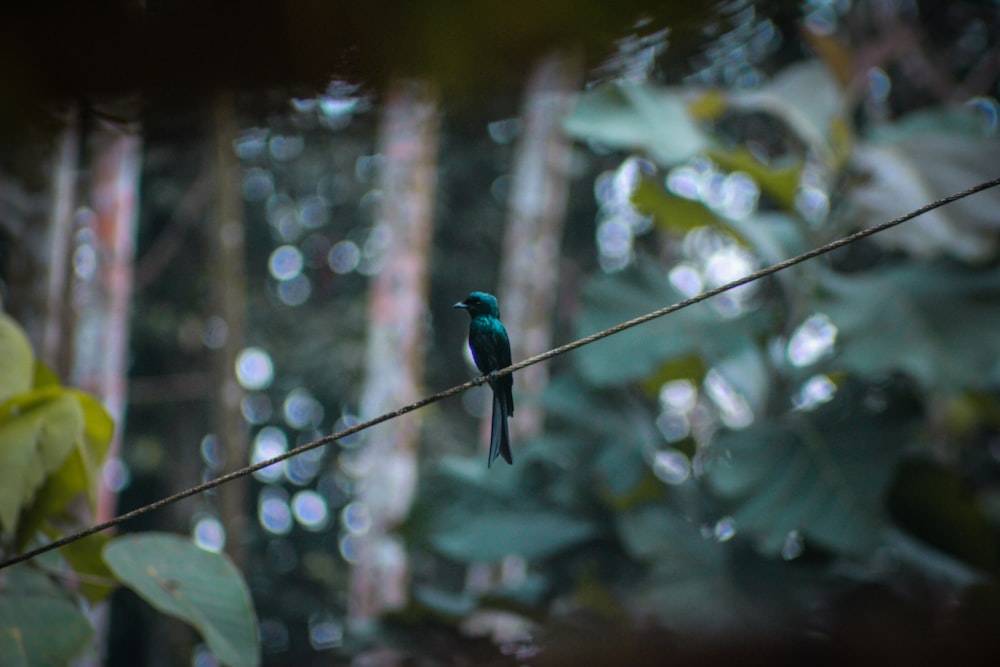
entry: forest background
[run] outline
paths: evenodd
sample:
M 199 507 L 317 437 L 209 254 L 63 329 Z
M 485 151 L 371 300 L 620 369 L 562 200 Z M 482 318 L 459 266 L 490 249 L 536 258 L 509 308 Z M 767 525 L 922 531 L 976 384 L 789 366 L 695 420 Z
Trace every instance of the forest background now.
M 303 1 L 229 3 L 107 0 L 95 3 L 42 2 L 4 15 L 0 57 L 0 548 L 5 558 L 475 377 L 465 345 L 468 318 L 451 307 L 473 289 L 497 293 L 516 361 L 690 296 L 1000 174 L 1000 7 L 994 2 L 719 2 L 697 7 L 645 2 L 415 4 L 408 8 Z M 489 395 L 482 387 L 130 521 L 117 530 L 0 571 L 0 664 L 399 664 L 613 662 L 751 655 L 975 659 L 994 650 L 999 607 L 1000 521 L 998 191 L 991 189 L 837 252 L 515 374 L 514 465 L 486 467 Z

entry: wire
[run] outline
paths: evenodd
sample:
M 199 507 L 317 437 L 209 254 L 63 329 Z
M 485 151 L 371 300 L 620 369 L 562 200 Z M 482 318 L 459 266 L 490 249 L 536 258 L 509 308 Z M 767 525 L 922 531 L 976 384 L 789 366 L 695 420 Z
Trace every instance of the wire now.
M 509 374 L 698 303 L 740 286 L 753 282 L 901 224 L 930 211 L 1000 184 L 1000 176 L 935 201 L 895 219 L 854 233 L 721 286 L 663 308 L 651 312 L 521 361 L 505 368 L 442 391 L 405 406 L 295 448 L 281 455 L 239 469 L 82 530 L 0 562 L 0 570 L 31 559 L 39 555 L 116 526 L 134 518 L 265 468 L 307 451 L 326 445 L 485 383 L 491 378 Z

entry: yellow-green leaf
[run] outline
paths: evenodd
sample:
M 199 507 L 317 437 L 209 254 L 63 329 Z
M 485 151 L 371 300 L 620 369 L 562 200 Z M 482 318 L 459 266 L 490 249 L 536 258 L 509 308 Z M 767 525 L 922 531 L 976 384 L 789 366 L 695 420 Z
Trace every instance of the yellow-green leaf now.
M 57 386 L 25 393 L 9 400 L 0 407 L 0 526 L 8 534 L 16 531 L 19 515 L 23 507 L 30 504 L 47 477 L 62 466 L 83 434 L 84 418 L 80 401 Z
M 746 148 L 740 147 L 730 151 L 711 150 L 706 153 L 709 157 L 725 170 L 730 172 L 739 171 L 746 173 L 758 184 L 762 191 L 770 196 L 786 211 L 794 210 L 794 203 L 802 168 L 801 162 L 781 167 L 763 164 Z
M 84 420 L 82 432 L 76 439 L 72 450 L 60 467 L 46 478 L 44 483 L 35 496 L 34 502 L 22 511 L 16 544 L 17 548 L 23 547 L 47 521 L 64 514 L 71 501 L 82 493 L 86 494 L 92 512 L 96 510 L 100 473 L 113 433 L 113 422 L 101 403 L 93 396 L 79 390 L 64 390 L 68 396 L 79 402 Z
M 15 320 L 4 313 L 0 311 L 0 403 L 17 394 L 28 391 L 32 385 L 34 366 L 34 356 L 29 341 L 23 330 Z
M 642 178 L 637 185 L 631 199 L 633 205 L 640 214 L 652 217 L 658 228 L 677 233 L 683 233 L 699 227 L 717 225 L 719 220 L 703 203 L 686 199 L 672 194 L 650 178 Z

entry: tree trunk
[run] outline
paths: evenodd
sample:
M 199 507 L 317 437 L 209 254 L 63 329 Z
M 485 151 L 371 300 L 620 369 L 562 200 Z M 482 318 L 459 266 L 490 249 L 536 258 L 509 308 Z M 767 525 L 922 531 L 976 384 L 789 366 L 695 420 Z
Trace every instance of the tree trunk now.
M 225 342 L 215 354 L 213 412 L 214 430 L 228 470 L 234 470 L 249 463 L 248 429 L 241 412 L 242 389 L 235 375 L 236 360 L 245 342 L 246 314 L 245 238 L 240 183 L 241 167 L 231 147 L 237 132 L 233 94 L 221 91 L 214 100 L 214 147 L 216 206 L 210 232 L 212 249 L 209 276 L 213 313 L 225 323 L 227 333 Z M 248 483 L 245 477 L 228 483 L 218 489 L 219 511 L 226 537 L 226 552 L 241 570 L 245 561 L 245 526 L 248 510 Z
M 515 159 L 509 202 L 509 218 L 504 239 L 499 291 L 503 319 L 511 337 L 512 359 L 518 361 L 545 351 L 552 346 L 553 317 L 558 284 L 561 242 L 568 196 L 568 181 L 572 144 L 562 131 L 562 124 L 580 84 L 582 67 L 576 57 L 553 55 L 541 60 L 531 74 L 526 90 L 522 118 L 522 130 Z M 548 379 L 548 365 L 537 364 L 514 374 L 516 393 L 525 399 L 517 401 L 516 419 L 511 420 L 511 435 L 516 440 L 522 440 L 541 431 L 543 426 L 543 412 L 534 399 L 544 390 Z
M 100 122 L 90 139 L 93 152 L 90 207 L 77 221 L 90 232 L 76 248 L 77 288 L 73 290 L 77 320 L 75 350 L 71 383 L 95 394 L 103 403 L 115 422 L 115 435 L 108 452 L 108 460 L 118 456 L 124 425 L 126 401 L 126 380 L 138 206 L 139 181 L 141 170 L 141 142 L 139 135 Z M 99 493 L 97 522 L 104 521 L 114 516 L 116 501 L 115 492 L 102 485 Z M 93 273 L 89 273 L 87 258 L 92 252 L 94 258 Z
M 70 269 L 69 257 L 73 231 L 73 214 L 76 207 L 80 166 L 80 145 L 79 112 L 74 104 L 66 115 L 66 124 L 58 138 L 52 183 L 52 195 L 48 228 L 46 287 L 44 305 L 44 321 L 40 343 L 40 358 L 62 378 L 68 378 L 72 363 L 72 346 L 67 343 L 72 321 L 71 310 L 68 306 Z
M 379 261 L 382 269 L 371 280 L 369 303 L 369 328 L 366 358 L 366 378 L 361 400 L 361 411 L 364 419 L 419 399 L 425 352 L 426 307 L 439 120 L 433 93 L 420 83 L 399 81 L 390 86 L 381 125 L 380 150 L 384 160 L 380 174 L 382 197 L 378 226 L 389 242 Z M 414 414 L 377 426 L 367 433 L 364 446 L 357 452 L 359 475 L 356 500 L 370 518 L 370 530 L 357 536 L 358 556 L 352 571 L 349 616 L 353 624 L 366 624 L 383 611 L 405 605 L 408 580 L 406 554 L 399 537 L 389 531 L 407 515 L 416 487 L 419 415 Z
M 76 228 L 65 227 L 70 233 L 77 232 L 78 243 L 73 251 L 73 290 L 58 288 L 59 278 L 51 278 L 48 303 L 50 317 L 45 339 L 46 353 L 56 355 L 58 365 L 71 364 L 70 383 L 94 394 L 100 399 L 114 421 L 115 429 L 106 460 L 113 460 L 120 455 L 126 408 L 129 337 L 131 318 L 142 143 L 140 137 L 132 131 L 98 121 L 86 137 L 92 156 L 88 207 L 74 215 Z M 64 200 L 53 202 L 53 219 L 57 225 L 72 209 L 72 195 L 78 171 L 68 163 L 77 152 L 67 145 L 73 137 L 64 137 L 61 152 L 61 168 L 71 172 L 56 174 L 55 193 Z M 95 524 L 115 516 L 118 492 L 100 480 Z M 98 605 L 91 614 L 98 654 L 104 656 L 108 617 L 108 605 Z M 66 252 L 57 237 L 61 232 L 54 228 L 53 254 Z M 67 308 L 68 295 L 72 295 L 73 309 Z M 60 330 L 53 333 L 51 324 L 57 321 Z M 66 339 L 67 331 L 73 331 L 73 340 Z M 65 353 L 74 342 L 72 356 Z M 66 325 L 75 318 L 75 329 Z

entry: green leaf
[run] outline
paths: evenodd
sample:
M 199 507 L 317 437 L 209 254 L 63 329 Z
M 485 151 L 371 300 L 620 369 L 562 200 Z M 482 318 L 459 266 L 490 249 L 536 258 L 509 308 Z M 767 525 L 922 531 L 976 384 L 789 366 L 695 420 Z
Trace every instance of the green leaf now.
M 477 515 L 445 512 L 429 536 L 430 545 L 443 555 L 462 562 L 496 562 L 514 553 L 532 561 L 542 559 L 590 540 L 598 533 L 597 525 L 591 520 L 572 518 L 553 511 L 492 508 Z
M 29 341 L 23 330 L 17 322 L 5 313 L 0 310 L 0 404 L 13 396 L 27 391 L 31 388 L 34 370 L 34 355 Z
M 587 381 L 599 385 L 613 385 L 640 378 L 656 373 L 662 363 L 696 353 L 711 362 L 725 357 L 746 346 L 763 316 L 759 313 L 725 320 L 707 302 L 683 309 L 584 347 L 577 354 L 579 368 Z M 587 283 L 583 292 L 583 308 L 577 329 L 579 336 L 587 335 L 682 300 L 682 296 L 671 286 L 665 273 L 651 262 L 640 259 L 635 267 L 618 273 L 598 275 Z
M 566 133 L 578 139 L 599 142 L 611 148 L 644 152 L 662 166 L 670 166 L 682 162 L 703 151 L 711 145 L 711 140 L 691 118 L 679 89 L 667 88 L 653 84 L 618 84 L 608 83 L 583 92 L 565 124 Z
M 592 464 L 592 468 L 597 489 L 611 506 L 619 510 L 626 509 L 637 503 L 647 501 L 658 496 L 662 489 L 662 484 L 653 477 L 649 466 L 642 457 L 638 443 L 623 440 L 606 443 L 597 453 Z
M 75 452 L 78 456 L 79 471 L 84 476 L 91 509 L 96 510 L 100 473 L 114 435 L 114 421 L 103 405 L 95 396 L 79 390 L 71 389 L 70 393 L 77 398 L 83 411 L 84 421 L 84 430 L 82 439 L 78 441 Z
M 782 70 L 766 85 L 758 89 L 730 94 L 730 103 L 732 107 L 743 110 L 765 111 L 783 120 L 796 134 L 804 142 L 814 149 L 831 156 L 837 152 L 838 148 L 835 143 L 835 122 L 844 115 L 844 98 L 836 79 L 821 61 L 815 60 L 797 63 Z
M 87 646 L 93 628 L 74 603 L 45 577 L 25 566 L 18 566 L 5 573 L 3 595 L 0 595 L 0 665 L 9 666 L 24 665 L 30 667 L 64 667 Z
M 728 172 L 741 171 L 750 176 L 759 186 L 761 190 L 771 196 L 784 211 L 793 211 L 800 178 L 803 167 L 802 162 L 784 166 L 773 166 L 762 163 L 747 149 L 741 146 L 735 149 L 727 151 L 717 150 L 709 151 L 706 155 Z
M 83 412 L 79 402 L 73 395 L 58 387 L 51 387 L 21 394 L 0 405 L 0 519 L 4 532 L 11 534 L 16 531 L 21 510 L 32 502 L 47 476 L 60 468 L 83 433 L 84 425 Z
M 853 159 L 855 169 L 866 174 L 866 180 L 848 192 L 860 219 L 858 224 L 865 226 L 888 220 L 947 195 L 996 176 L 997 156 L 1000 152 L 1000 138 L 983 135 L 982 127 L 975 124 L 970 111 L 938 110 L 908 116 L 902 121 L 881 130 L 872 139 L 858 146 Z M 926 213 L 900 227 L 876 235 L 873 240 L 887 247 L 900 249 L 922 259 L 948 255 L 967 262 L 987 261 L 995 256 L 998 246 L 996 212 L 1000 207 L 1000 189 L 994 188 Z
M 837 367 L 867 379 L 882 379 L 893 373 L 906 373 L 928 390 L 955 391 L 970 388 L 995 388 L 1000 380 L 1000 270 L 975 271 L 950 265 L 907 263 L 880 270 L 848 275 L 824 272 L 820 281 L 824 292 L 816 307 L 829 316 L 838 329 L 837 352 L 832 363 Z
M 464 562 L 496 562 L 511 554 L 518 554 L 529 559 L 543 559 L 589 540 L 597 534 L 600 528 L 596 521 L 574 515 L 571 494 L 560 492 L 550 473 L 553 466 L 522 459 L 516 468 L 487 470 L 477 458 L 473 460 L 448 459 L 434 468 L 422 481 L 419 497 L 407 521 L 407 530 L 417 539 L 425 541 L 431 549 L 452 559 Z
M 574 430 L 579 430 L 592 437 L 605 438 L 620 433 L 620 429 L 629 427 L 629 420 L 634 416 L 617 409 L 623 407 L 623 402 L 613 391 L 592 389 L 575 369 L 571 368 L 559 374 L 549 383 L 542 397 L 542 403 L 548 416 L 563 420 Z
M 700 562 L 707 565 L 712 561 L 715 568 L 719 565 L 717 554 L 713 555 L 718 545 L 702 538 L 697 528 L 683 518 L 682 513 L 662 503 L 644 503 L 617 515 L 617 530 L 627 553 L 638 561 L 668 560 L 674 562 Z
M 79 577 L 79 592 L 91 603 L 98 602 L 108 597 L 119 585 L 114 575 L 103 558 L 103 548 L 111 540 L 107 533 L 96 533 L 70 543 L 60 548 L 58 553 Z M 51 529 L 46 531 L 49 537 L 54 539 L 62 536 L 62 532 Z
M 677 196 L 668 191 L 656 181 L 647 176 L 641 176 L 631 197 L 631 203 L 640 214 L 652 217 L 657 227 L 676 233 L 683 233 L 702 226 L 719 226 L 719 220 L 704 203 Z
M 648 503 L 618 515 L 618 533 L 629 555 L 648 566 L 634 593 L 636 601 L 672 627 L 696 632 L 700 635 L 755 627 L 772 631 L 778 628 L 771 625 L 778 596 L 769 591 L 767 595 L 755 597 L 753 587 L 742 581 L 736 559 L 731 556 L 734 549 L 734 542 L 721 543 L 702 534 L 700 525 L 687 519 L 683 511 L 663 503 Z M 788 584 L 787 574 L 779 578 L 777 572 L 767 572 L 767 580 Z M 754 562 L 752 556 L 743 553 L 743 561 Z
M 468 593 L 456 593 L 425 585 L 415 585 L 412 591 L 414 601 L 433 612 L 450 619 L 460 620 L 475 611 L 477 603 L 476 597 Z
M 145 534 L 117 538 L 104 548 L 104 559 L 120 580 L 160 611 L 189 623 L 197 629 L 216 658 L 225 664 L 236 666 L 260 664 L 260 655 L 258 626 L 248 588 L 239 572 L 226 556 L 202 550 L 189 540 L 167 534 Z
M 712 446 L 717 455 L 707 470 L 707 481 L 711 489 L 732 507 L 738 533 L 753 535 L 762 553 L 778 555 L 792 530 L 824 548 L 843 554 L 866 555 L 878 544 L 888 519 L 884 502 L 899 455 L 911 442 L 921 416 L 902 391 L 865 388 L 850 382 L 839 390 L 834 399 L 810 412 L 792 412 L 779 419 L 767 419 L 742 430 L 723 432 Z
M 92 512 L 96 511 L 97 498 L 101 468 L 113 435 L 113 421 L 101 403 L 91 395 L 75 389 L 63 390 L 80 403 L 83 415 L 84 424 L 81 436 L 76 439 L 72 450 L 61 467 L 48 476 L 36 495 L 33 503 L 24 509 L 19 523 L 17 545 L 21 549 L 46 522 L 63 515 L 74 499 L 81 493 L 85 494 Z
M 55 386 L 60 386 L 59 380 L 54 371 L 41 361 L 36 359 L 33 379 L 32 388 L 39 389 Z

